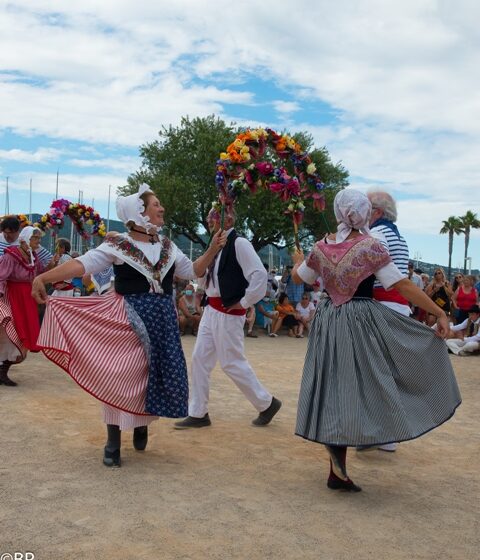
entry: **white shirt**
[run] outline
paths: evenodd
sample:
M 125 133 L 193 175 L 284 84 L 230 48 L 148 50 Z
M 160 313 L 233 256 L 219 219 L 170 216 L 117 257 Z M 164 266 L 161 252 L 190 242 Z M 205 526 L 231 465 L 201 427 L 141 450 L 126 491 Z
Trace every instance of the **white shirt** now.
M 103 250 L 101 244 L 98 248 L 89 250 L 85 255 L 77 258 L 84 266 L 86 274 L 95 274 L 103 271 L 108 268 L 111 264 L 120 265 L 124 262 L 120 257 L 116 257 L 110 253 Z M 195 278 L 192 261 L 177 247 L 176 249 L 175 268 L 175 275 L 180 278 L 190 280 Z M 135 240 L 127 235 L 128 238 L 136 247 L 142 251 L 151 264 L 155 264 L 159 261 L 161 250 L 161 243 L 153 243 Z
M 267 288 L 267 273 L 263 264 L 250 242 L 246 239 L 238 236 L 235 241 L 235 251 L 237 260 L 248 283 L 244 297 L 239 302 L 242 307 L 246 309 L 261 300 L 265 295 Z M 218 274 L 218 269 L 222 252 L 221 250 L 217 255 L 213 272 L 213 281 L 209 281 L 209 286 L 205 288 L 207 297 L 220 297 Z M 204 288 L 206 276 L 204 276 L 202 284 Z M 226 231 L 229 235 L 233 228 Z
M 315 311 L 315 307 L 313 303 L 310 301 L 307 306 L 308 307 L 303 307 L 303 306 L 300 301 L 296 306 L 296 310 L 302 317 L 307 318 L 309 317 L 312 311 Z
M 468 318 L 461 323 L 457 325 L 451 326 L 451 331 L 456 332 L 464 330 L 467 328 L 468 320 Z M 476 335 L 467 337 L 464 337 L 464 342 L 480 342 L 480 329 L 479 331 Z M 480 318 L 473 322 L 476 325 L 480 323 Z

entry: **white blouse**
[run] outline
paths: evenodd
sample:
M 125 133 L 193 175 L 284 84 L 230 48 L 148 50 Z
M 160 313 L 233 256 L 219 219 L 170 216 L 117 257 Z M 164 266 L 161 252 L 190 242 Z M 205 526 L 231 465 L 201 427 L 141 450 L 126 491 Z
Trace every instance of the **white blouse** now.
M 85 255 L 77 258 L 85 268 L 85 274 L 95 274 L 101 272 L 113 264 L 120 265 L 124 263 L 122 259 L 111 254 L 103 249 L 103 243 L 98 248 L 89 250 Z M 180 278 L 190 280 L 196 277 L 194 271 L 192 261 L 179 249 L 175 246 L 176 250 L 175 265 L 175 275 Z M 140 250 L 141 250 L 150 263 L 155 264 L 160 260 L 161 247 L 161 243 L 152 244 L 149 242 L 139 241 L 131 238 L 130 236 L 126 235 L 131 242 Z

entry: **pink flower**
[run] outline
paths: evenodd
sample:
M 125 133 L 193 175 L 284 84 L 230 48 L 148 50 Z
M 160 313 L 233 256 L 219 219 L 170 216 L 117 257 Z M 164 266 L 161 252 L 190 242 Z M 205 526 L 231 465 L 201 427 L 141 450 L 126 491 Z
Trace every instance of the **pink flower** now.
M 274 169 L 272 164 L 268 162 L 260 162 L 255 165 L 255 166 L 259 173 L 264 176 L 268 176 L 268 175 L 272 174 Z

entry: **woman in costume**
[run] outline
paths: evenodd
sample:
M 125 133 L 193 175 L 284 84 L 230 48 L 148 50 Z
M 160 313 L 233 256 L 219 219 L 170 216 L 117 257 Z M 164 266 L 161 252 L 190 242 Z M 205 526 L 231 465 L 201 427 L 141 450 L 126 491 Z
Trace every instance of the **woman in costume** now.
M 107 426 L 108 437 L 103 461 L 106 466 L 120 466 L 121 430 L 134 429 L 133 443 L 136 450 L 144 450 L 147 444 L 149 424 L 159 417 L 178 418 L 188 414 L 188 382 L 185 360 L 180 341 L 177 318 L 172 297 L 172 282 L 174 274 L 182 278 L 191 278 L 203 275 L 207 267 L 225 242 L 225 234 L 220 233 L 215 236 L 209 249 L 193 263 L 165 236 L 158 234 L 164 222 L 164 210 L 155 194 L 146 185 L 142 185 L 138 193 L 117 199 L 117 215 L 126 225 L 128 232 L 108 239 L 96 249 L 36 278 L 33 289 L 37 301 L 47 301 L 47 308 L 38 343 L 47 357 L 68 372 L 81 387 L 103 402 L 103 418 Z M 99 297 L 77 298 L 47 298 L 44 285 L 66 278 L 101 272 L 113 264 L 116 288 Z
M 9 378 L 8 372 L 12 364 L 18 363 L 24 360 L 28 351 L 40 351 L 36 344 L 40 328 L 37 304 L 31 296 L 32 283 L 35 276 L 43 271 L 43 267 L 34 252 L 39 248 L 42 234 L 39 229 L 30 226 L 23 228 L 19 236 L 19 245 L 5 248 L 4 256 L 0 256 L 0 385 L 13 386 L 18 384 Z
M 296 434 L 306 439 L 326 445 L 330 456 L 330 473 L 327 484 L 328 488 L 349 491 L 361 490 L 348 476 L 346 466 L 347 447 L 365 445 L 371 446 L 414 439 L 440 425 L 452 416 L 461 399 L 445 344 L 442 339 L 448 331 L 448 321 L 445 313 L 422 291 L 400 273 L 379 241 L 369 235 L 370 202 L 364 194 L 348 188 L 337 195 L 333 204 L 338 224 L 337 232 L 316 243 L 305 263 L 300 252 L 295 255 L 294 281 L 312 283 L 319 275 L 323 279 L 328 296 L 319 301 L 312 323 L 298 404 Z M 395 288 L 409 301 L 437 317 L 437 332 L 384 306 L 372 299 L 375 275 L 386 289 Z

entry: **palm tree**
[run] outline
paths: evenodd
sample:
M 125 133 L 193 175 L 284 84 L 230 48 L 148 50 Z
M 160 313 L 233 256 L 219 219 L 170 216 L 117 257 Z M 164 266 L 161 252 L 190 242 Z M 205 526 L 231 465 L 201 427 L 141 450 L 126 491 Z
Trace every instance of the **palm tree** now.
M 465 235 L 465 243 L 464 266 L 464 274 L 468 273 L 467 272 L 467 265 L 468 249 L 470 237 L 470 233 L 471 229 L 480 229 L 480 220 L 478 219 L 476 214 L 469 210 L 465 215 L 460 217 L 462 224 L 462 229 Z
M 447 275 L 449 282 L 451 277 L 451 264 L 453 248 L 453 243 L 454 235 L 457 235 L 463 232 L 461 219 L 455 216 L 450 216 L 448 219 L 443 221 L 443 225 L 440 231 L 440 234 L 449 234 L 448 243 L 448 252 L 449 256 L 448 267 L 448 273 Z

